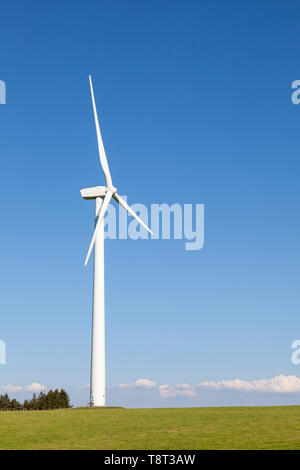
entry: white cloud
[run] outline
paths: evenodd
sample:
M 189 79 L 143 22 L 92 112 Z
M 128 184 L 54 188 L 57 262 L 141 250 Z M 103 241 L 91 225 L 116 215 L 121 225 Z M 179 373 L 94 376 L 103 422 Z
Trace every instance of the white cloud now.
M 155 382 L 147 379 L 138 379 L 135 383 L 135 385 L 136 387 L 149 389 L 150 388 L 154 388 L 158 385 Z
M 10 384 L 6 385 L 0 385 L 0 391 L 7 393 L 15 393 L 24 391 L 28 391 L 38 393 L 42 391 L 46 391 L 47 389 L 44 385 L 37 383 L 32 383 L 32 384 L 22 387 L 24 386 L 15 386 Z
M 216 382 L 212 381 L 206 381 L 202 382 L 197 385 L 199 387 L 214 389 L 219 390 L 236 390 L 252 392 L 261 392 L 284 393 L 295 393 L 300 392 L 300 378 L 290 375 L 291 376 L 278 375 L 273 378 L 250 381 L 242 380 L 238 379 L 230 380 L 224 380 Z
M 37 383 L 33 382 L 33 383 L 24 387 L 24 391 L 28 391 L 36 393 L 37 393 L 48 390 L 46 389 L 48 388 L 44 385 Z
M 118 384 L 117 387 L 118 388 L 135 388 L 135 384 L 133 383 L 120 383 L 122 384 Z
M 117 388 L 126 389 L 156 389 L 162 398 L 188 397 L 192 398 L 197 396 L 197 388 L 221 390 L 232 390 L 248 392 L 291 393 L 300 393 L 300 378 L 291 375 L 287 376 L 281 374 L 272 378 L 249 381 L 239 379 L 215 381 L 204 381 L 195 385 L 184 384 L 170 385 L 167 384 L 159 385 L 155 382 L 148 379 L 139 379 L 131 383 L 125 383 L 117 385 Z
M 193 387 L 187 384 L 179 384 L 175 386 L 171 386 L 166 384 L 164 385 L 159 386 L 159 393 L 162 398 L 172 398 L 180 396 L 189 397 L 193 397 L 198 396 L 193 388 Z
M 133 383 L 129 383 L 121 384 L 117 385 L 118 388 L 138 388 L 149 389 L 154 388 L 158 385 L 156 383 L 148 379 L 139 379 Z
M 23 387 L 19 386 L 15 386 L 10 384 L 6 385 L 4 385 L 0 386 L 0 390 L 3 392 L 8 393 L 14 393 L 22 391 Z

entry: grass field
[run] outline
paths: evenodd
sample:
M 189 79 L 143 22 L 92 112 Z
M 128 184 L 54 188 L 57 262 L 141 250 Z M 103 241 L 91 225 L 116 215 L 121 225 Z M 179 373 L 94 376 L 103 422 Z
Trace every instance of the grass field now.
M 0 412 L 0 449 L 80 449 L 129 450 L 146 449 L 152 450 L 227 449 L 300 449 L 300 406 L 289 406 L 285 407 L 252 407 L 141 409 L 96 409 L 80 408 L 67 410 L 7 412 Z

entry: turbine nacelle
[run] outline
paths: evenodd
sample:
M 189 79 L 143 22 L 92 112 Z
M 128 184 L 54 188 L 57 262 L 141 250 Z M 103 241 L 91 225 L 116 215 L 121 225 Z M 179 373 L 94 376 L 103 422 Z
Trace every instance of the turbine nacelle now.
M 105 186 L 97 186 L 95 187 L 82 189 L 80 192 L 82 197 L 83 198 L 87 200 L 95 199 L 98 197 L 105 197 L 106 194 L 109 190 L 112 194 L 116 194 L 117 188 L 113 187 L 109 188 Z

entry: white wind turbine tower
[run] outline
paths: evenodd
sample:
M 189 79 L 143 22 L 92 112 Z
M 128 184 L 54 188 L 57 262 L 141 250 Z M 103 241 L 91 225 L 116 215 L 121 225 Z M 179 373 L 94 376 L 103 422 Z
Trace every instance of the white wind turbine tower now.
M 144 223 L 124 200 L 118 195 L 117 190 L 113 185 L 111 176 L 102 140 L 96 107 L 91 76 L 89 76 L 90 86 L 96 129 L 100 161 L 104 174 L 106 185 L 81 190 L 81 196 L 85 199 L 95 199 L 95 226 L 94 233 L 89 248 L 85 262 L 86 267 L 94 245 L 95 245 L 94 256 L 94 275 L 93 298 L 92 343 L 91 366 L 90 400 L 91 406 L 105 406 L 105 309 L 104 286 L 104 217 L 112 197 L 149 232 L 152 233 L 148 226 Z

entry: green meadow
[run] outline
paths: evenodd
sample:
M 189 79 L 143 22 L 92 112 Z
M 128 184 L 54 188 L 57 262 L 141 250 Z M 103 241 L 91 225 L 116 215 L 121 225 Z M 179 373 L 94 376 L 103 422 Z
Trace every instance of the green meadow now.
M 100 409 L 80 408 L 61 410 L 39 411 L 0 412 L 0 449 L 61 449 L 148 450 L 242 449 L 300 449 L 300 406 L 277 407 L 228 407 L 206 408 L 116 409 Z

